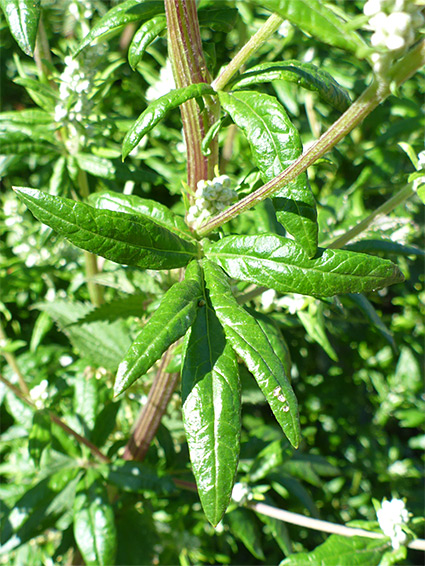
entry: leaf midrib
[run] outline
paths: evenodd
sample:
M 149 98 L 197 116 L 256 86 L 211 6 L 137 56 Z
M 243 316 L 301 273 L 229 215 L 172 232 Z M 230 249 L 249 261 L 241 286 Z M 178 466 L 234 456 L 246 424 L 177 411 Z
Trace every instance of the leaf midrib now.
M 175 250 L 171 249 L 167 250 L 163 250 L 146 246 L 138 245 L 137 243 L 129 242 L 94 232 L 86 228 L 82 228 L 77 224 L 67 220 L 50 211 L 47 213 L 64 223 L 77 228 L 80 231 L 112 242 L 124 244 L 131 247 L 142 250 L 146 250 L 157 253 L 162 254 L 170 254 L 168 253 L 190 255 L 194 256 L 196 255 L 188 250 Z M 37 209 L 42 211 L 46 214 L 46 210 L 38 204 L 32 202 L 32 205 Z M 139 223 L 134 221 L 134 215 L 133 218 L 133 222 L 139 226 L 141 226 Z M 68 235 L 63 237 L 69 239 Z M 168 229 L 168 231 L 172 234 Z

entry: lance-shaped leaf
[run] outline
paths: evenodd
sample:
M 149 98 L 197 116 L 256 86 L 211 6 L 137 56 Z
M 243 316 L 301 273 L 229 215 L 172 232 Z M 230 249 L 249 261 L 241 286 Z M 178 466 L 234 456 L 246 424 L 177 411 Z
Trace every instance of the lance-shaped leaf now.
M 165 295 L 159 307 L 146 324 L 129 349 L 124 359 L 119 366 L 114 388 L 114 394 L 118 395 L 126 389 L 137 379 L 145 374 L 148 370 L 172 344 L 184 335 L 195 319 L 198 308 L 198 303 L 202 298 L 201 274 L 198 262 L 192 262 L 187 269 L 184 281 L 174 284 Z
M 182 372 L 182 407 L 184 424 L 192 466 L 204 512 L 213 526 L 218 524 L 225 512 L 230 500 L 236 474 L 239 455 L 241 422 L 240 418 L 240 386 L 237 360 L 231 345 L 226 340 L 225 334 L 204 290 L 204 305 L 199 308 L 196 319 L 191 329 L 185 351 Z
M 50 195 L 42 191 L 23 187 L 14 189 L 18 195 L 38 219 L 52 228 L 78 247 L 116 262 L 151 269 L 168 269 L 185 266 L 197 253 L 197 246 L 190 241 L 182 239 L 147 216 L 130 215 L 125 213 L 94 208 L 84 203 L 76 202 L 70 199 Z
M 137 31 L 130 44 L 128 54 L 128 60 L 131 67 L 134 70 L 139 62 L 142 58 L 147 48 L 158 36 L 166 27 L 166 19 L 165 15 L 159 15 L 144 23 Z
M 126 0 L 108 11 L 92 28 L 79 45 L 74 55 L 77 55 L 84 48 L 95 40 L 100 38 L 112 32 L 120 30 L 123 27 L 132 22 L 148 20 L 159 14 L 164 13 L 164 3 L 156 0 Z
M 188 86 L 173 90 L 150 104 L 146 110 L 142 113 L 127 133 L 123 141 L 123 150 L 122 148 L 123 159 L 135 148 L 145 134 L 146 134 L 160 121 L 166 116 L 168 112 L 191 99 L 200 97 L 206 95 L 213 95 L 217 93 L 207 83 L 196 83 Z
M 348 92 L 336 82 L 329 73 L 312 64 L 294 60 L 263 63 L 249 69 L 237 78 L 231 85 L 231 90 L 237 90 L 249 87 L 253 85 L 279 80 L 283 80 L 297 84 L 311 91 L 317 92 L 320 97 L 326 102 L 338 110 L 343 112 L 347 109 L 351 102 Z
M 274 351 L 280 360 L 285 370 L 285 374 L 290 378 L 292 365 L 289 347 L 288 346 L 277 324 L 273 319 L 266 315 L 255 311 L 246 307 L 246 310 L 253 316 L 254 316 L 257 322 L 260 326 L 267 337 Z
M 207 256 L 220 265 L 231 277 L 275 289 L 283 293 L 291 292 L 315 296 L 330 296 L 342 293 L 360 293 L 379 289 L 404 280 L 402 273 L 394 263 L 377 257 L 343 250 L 319 248 L 317 256 L 311 260 L 302 248 L 293 241 L 274 234 L 264 234 L 257 236 L 229 236 L 211 245 L 207 252 Z
M 33 56 L 37 33 L 38 25 L 40 14 L 40 0 L 0 0 L 0 4 L 5 16 L 10 30 L 15 40 L 27 56 Z
M 254 376 L 259 386 L 266 398 L 277 420 L 291 444 L 296 448 L 300 441 L 300 430 L 297 401 L 282 363 L 276 355 L 267 337 L 255 319 L 239 304 L 233 296 L 227 279 L 220 267 L 206 258 L 203 262 L 206 283 L 209 293 L 211 303 L 229 341 L 236 352 L 244 361 L 249 370 Z
M 276 13 L 310 34 L 314 37 L 329 45 L 335 46 L 354 53 L 359 52 L 360 54 L 365 51 L 365 44 L 359 34 L 345 26 L 345 22 L 320 0 L 255 0 L 261 7 Z
M 302 147 L 298 132 L 289 119 L 282 105 L 273 97 L 252 91 L 244 91 L 233 93 L 219 92 L 220 101 L 223 107 L 231 116 L 234 121 L 243 131 L 249 142 L 254 159 L 260 171 L 264 182 L 270 181 L 280 174 L 302 154 Z M 317 246 L 317 216 L 315 200 L 308 183 L 306 174 L 302 173 L 299 177 L 272 195 L 272 200 L 276 210 L 277 218 L 305 249 L 311 258 L 316 252 Z
M 99 473 L 93 470 L 88 470 L 87 474 L 82 478 L 77 488 L 77 493 L 74 504 L 74 537 L 85 563 L 89 566 L 108 566 L 115 563 L 115 556 L 117 540 L 113 509 L 108 500 L 108 494 Z
M 136 195 L 125 195 L 111 191 L 102 191 L 104 192 L 94 193 L 89 197 L 89 202 L 95 206 L 96 208 L 145 216 L 149 218 L 154 219 L 156 223 L 173 232 L 180 237 L 195 242 L 183 218 L 175 214 L 166 206 L 152 200 L 140 198 Z

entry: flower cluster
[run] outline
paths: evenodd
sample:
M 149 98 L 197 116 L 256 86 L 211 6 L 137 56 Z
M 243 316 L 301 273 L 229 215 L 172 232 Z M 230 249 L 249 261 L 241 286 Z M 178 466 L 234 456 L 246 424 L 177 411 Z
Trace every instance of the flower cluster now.
M 60 77 L 59 96 L 61 101 L 55 106 L 55 122 L 61 122 L 65 120 L 72 122 L 82 122 L 90 110 L 92 105 L 87 96 L 91 89 L 93 84 L 94 71 L 90 69 L 83 69 L 80 65 L 80 61 L 70 56 L 64 58 L 65 68 Z
M 37 409 L 44 409 L 45 402 L 48 397 L 48 381 L 44 378 L 37 386 L 33 387 L 30 391 L 30 398 L 34 403 Z
M 391 538 L 391 542 L 393 549 L 397 550 L 401 545 L 406 543 L 407 537 L 405 533 L 402 529 L 403 525 L 406 525 L 409 519 L 409 514 L 403 501 L 399 499 L 392 499 L 391 501 L 383 500 L 381 507 L 377 512 L 377 516 L 380 527 L 385 535 Z
M 222 175 L 210 180 L 200 180 L 197 185 L 197 190 L 195 198 L 195 203 L 189 208 L 187 216 L 187 221 L 195 230 L 210 217 L 222 211 L 238 198 L 236 191 L 231 188 L 231 179 L 226 175 Z
M 393 55 L 398 56 L 414 43 L 415 39 L 416 31 L 424 24 L 424 20 L 417 2 L 414 0 L 368 0 L 365 4 L 363 10 L 364 14 L 369 17 L 369 27 L 373 32 L 371 39 L 371 43 L 373 47 L 377 48 L 377 52 L 372 55 L 374 70 L 377 74 L 384 74 Z

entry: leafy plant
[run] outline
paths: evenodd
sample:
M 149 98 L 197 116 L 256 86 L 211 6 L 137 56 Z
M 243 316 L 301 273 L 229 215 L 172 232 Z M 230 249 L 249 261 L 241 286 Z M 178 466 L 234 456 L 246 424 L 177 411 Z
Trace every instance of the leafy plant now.
M 28 541 L 53 527 L 63 535 L 49 556 L 62 557 L 76 546 L 86 564 L 152 563 L 157 535 L 166 524 L 193 523 L 191 510 L 177 511 L 176 488 L 188 486 L 179 476 L 187 461 L 179 426 L 180 412 L 173 393 L 180 376 L 182 419 L 192 470 L 203 511 L 213 527 L 224 524 L 258 561 L 266 560 L 249 510 L 235 508 L 234 485 L 239 472 L 253 488 L 248 500 L 293 495 L 315 515 L 317 508 L 300 480 L 321 488 L 321 475 L 335 475 L 337 469 L 313 452 L 297 462 L 300 447 L 315 443 L 301 438 L 315 412 L 309 386 L 294 379 L 304 363 L 299 357 L 314 340 L 335 363 L 343 356 L 328 333 L 346 342 L 351 335 L 364 349 L 355 360 L 354 386 L 367 381 L 384 403 L 387 390 L 379 371 L 367 379 L 368 346 L 347 329 L 349 317 L 367 317 L 372 328 L 396 351 L 396 340 L 366 295 L 378 302 L 391 286 L 411 277 L 405 257 L 424 255 L 417 246 L 384 239 L 362 239 L 350 245 L 380 213 L 388 213 L 420 190 L 421 164 L 416 157 L 417 119 L 404 148 L 418 172 L 399 193 L 366 214 L 354 187 L 379 186 L 394 174 L 382 149 L 364 146 L 357 156 L 345 137 L 388 97 L 416 74 L 425 62 L 424 41 L 415 41 L 422 17 L 417 6 L 403 47 L 375 51 L 362 38 L 363 19 L 355 2 L 346 14 L 338 3 L 271 0 L 236 7 L 184 0 L 147 1 L 127 0 L 107 10 L 99 3 L 97 21 L 89 28 L 90 7 L 71 3 L 76 30 L 73 38 L 50 51 L 37 2 L 1 2 L 9 27 L 20 47 L 36 61 L 33 67 L 15 57 L 16 80 L 38 107 L 0 113 L 3 172 L 15 177 L 14 192 L 48 231 L 45 240 L 62 236 L 84 252 L 84 273 L 77 284 L 70 273 L 54 273 L 59 257 L 37 276 L 40 289 L 48 275 L 54 298 L 36 303 L 40 313 L 30 341 L 34 359 L 13 355 L 23 344 L 6 344 L 5 356 L 19 383 L 5 377 L 7 410 L 17 423 L 10 434 L 29 429 L 28 449 L 33 462 L 26 473 L 33 486 L 18 493 L 7 491 L 4 519 L 4 553 L 19 561 Z M 343 548 L 360 563 L 392 563 L 402 555 L 389 553 L 389 539 L 330 538 L 310 555 L 293 554 L 288 532 L 270 517 L 265 525 L 291 565 L 306 559 L 330 564 Z M 226 562 L 226 553 L 235 548 L 234 538 L 222 540 L 223 550 L 189 552 L 175 536 L 160 551 L 162 563 Z M 175 88 L 155 97 L 134 122 L 142 92 L 148 97 L 154 60 L 164 68 L 169 55 Z M 362 173 L 352 185 L 352 209 L 346 203 L 344 174 L 334 191 L 330 180 L 321 192 L 317 180 L 326 168 L 334 169 L 340 160 L 340 171 L 362 159 Z M 358 99 L 339 84 L 362 81 L 336 64 L 342 49 L 364 73 L 371 62 L 374 78 Z M 244 46 L 232 45 L 237 54 L 217 73 L 229 54 L 220 47 L 220 37 L 230 37 L 237 17 L 244 34 L 254 21 L 263 24 Z M 260 407 L 265 399 L 286 438 L 264 416 L 257 438 L 255 420 L 245 424 L 241 406 L 251 396 Z M 320 112 L 323 124 L 342 114 L 304 151 L 300 133 L 305 125 L 298 109 L 303 96 L 313 132 Z M 318 49 L 331 49 L 333 72 L 293 56 L 311 43 Z M 424 424 L 412 413 L 419 379 L 411 379 L 411 395 L 394 404 L 400 423 Z M 136 75 L 131 75 L 120 52 L 91 44 L 117 35 L 129 44 L 128 61 Z M 41 346 L 54 321 L 71 342 L 73 350 L 62 342 L 57 349 Z M 299 29 L 293 46 L 272 38 L 286 19 Z M 130 540 L 134 529 L 154 533 L 143 557 Z M 24 373 L 42 365 L 45 358 L 55 369 L 28 387 Z M 180 108 L 187 159 L 186 181 L 181 156 L 176 108 Z M 11 241 L 5 268 L 13 271 L 8 298 L 18 286 Z M 41 188 L 27 188 L 27 175 L 15 173 L 21 159 Z M 141 390 L 145 404 L 131 431 L 124 416 L 126 409 L 134 419 Z M 202 44 L 202 33 L 216 35 L 215 53 Z M 177 413 L 170 428 L 159 424 L 167 408 Z M 280 309 L 299 295 L 303 296 L 287 317 Z M 228 153 L 233 141 L 244 155 L 239 162 Z M 344 146 L 337 158 L 323 158 L 340 141 Z M 296 362 L 291 366 L 293 350 L 283 337 L 294 334 Z M 70 247 L 63 268 L 80 259 Z M 64 365 L 60 360 L 78 351 L 81 359 Z M 409 347 L 413 367 L 418 350 L 417 339 Z M 135 494 L 143 494 L 143 511 L 133 504 Z M 264 8 L 274 13 L 264 23 L 259 16 Z M 316 94 L 322 100 L 316 111 L 309 104 Z M 140 380 L 149 381 L 153 379 L 147 398 Z M 304 371 L 309 380 L 317 369 L 313 363 Z M 327 498 L 341 489 L 344 482 L 327 490 Z M 335 421 L 329 416 L 326 432 L 335 431 Z M 272 293 L 271 313 L 265 303 L 266 293 Z M 226 137 L 221 163 L 218 147 Z M 62 74 L 56 70 L 61 59 L 66 64 Z M 409 105 L 415 113 L 420 104 L 414 99 Z M 306 169 L 314 165 L 313 173 L 309 182 Z M 171 508 L 160 505 L 165 494 Z M 400 265 L 383 256 L 394 254 Z M 140 25 L 132 40 L 126 35 Z M 392 325 L 404 329 L 406 319 Z M 268 41 L 276 52 L 267 55 Z M 266 481 L 265 496 L 258 481 Z M 63 418 L 56 416 L 56 399 Z M 249 58 L 256 64 L 243 69 Z M 412 294 L 411 308 L 419 309 Z M 147 450 L 156 436 L 155 450 Z M 66 287 L 62 298 L 56 287 Z M 167 28 L 167 43 L 160 37 Z M 363 222 L 348 229 L 361 216 Z

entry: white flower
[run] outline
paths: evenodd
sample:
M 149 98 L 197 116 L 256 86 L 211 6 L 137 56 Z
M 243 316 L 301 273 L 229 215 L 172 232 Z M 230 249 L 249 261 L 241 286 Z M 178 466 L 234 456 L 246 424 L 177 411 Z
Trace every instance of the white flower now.
M 235 483 L 232 492 L 232 498 L 236 503 L 240 503 L 244 502 L 248 499 L 250 499 L 251 492 L 248 486 L 248 485 L 241 483 L 237 482 L 239 483 Z
M 161 68 L 159 78 L 153 85 L 148 88 L 145 95 L 147 100 L 150 102 L 157 99 L 166 94 L 167 94 L 176 87 L 173 75 L 171 63 L 170 59 L 167 59 L 165 66 Z
M 291 295 L 287 295 L 278 299 L 276 303 L 277 306 L 286 308 L 290 314 L 296 314 L 296 311 L 303 310 L 306 305 L 308 301 L 307 297 L 300 294 L 294 293 Z
M 37 409 L 42 409 L 44 406 L 44 401 L 48 398 L 48 394 L 47 390 L 48 386 L 48 381 L 45 379 L 40 382 L 41 383 L 30 390 L 30 397 L 34 403 Z
M 385 535 L 391 538 L 392 547 L 396 550 L 407 541 L 407 537 L 401 528 L 408 523 L 409 515 L 404 502 L 399 499 L 393 499 L 390 501 L 383 500 L 381 508 L 377 512 L 377 516 L 380 527 Z
M 268 290 L 261 294 L 261 304 L 264 310 L 268 310 L 273 304 L 275 300 L 277 295 L 275 290 L 271 289 L 268 289 Z
M 287 37 L 290 31 L 292 26 L 288 20 L 284 20 L 278 29 L 277 32 L 281 37 Z
M 206 220 L 211 216 L 222 211 L 230 205 L 233 201 L 237 199 L 237 192 L 231 188 L 231 179 L 226 175 L 220 175 L 211 180 L 200 180 L 197 184 L 197 189 L 194 204 L 189 208 L 186 220 L 190 226 L 196 229 Z

